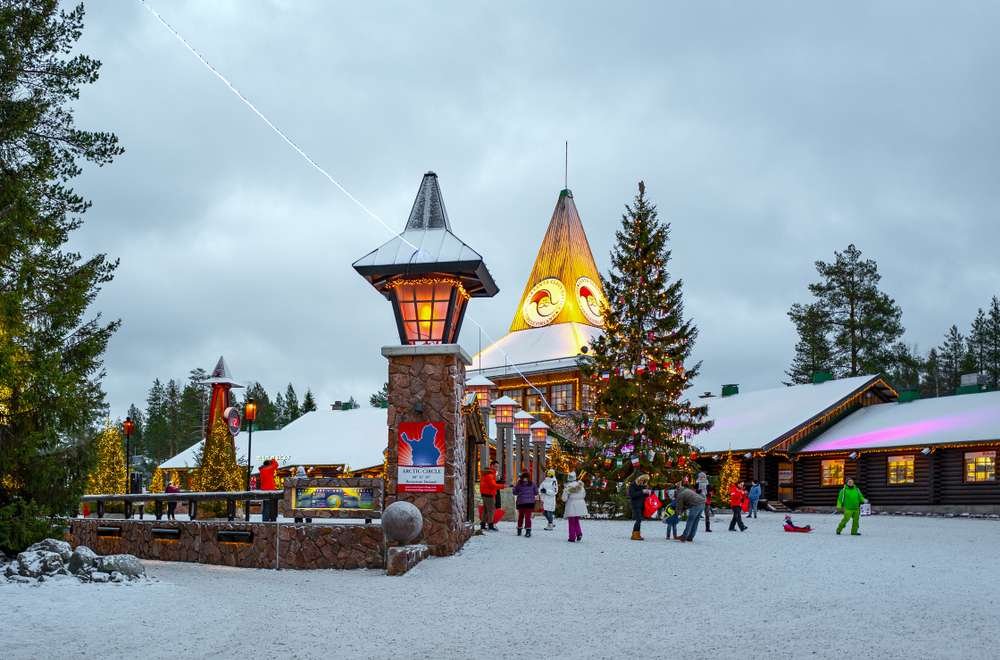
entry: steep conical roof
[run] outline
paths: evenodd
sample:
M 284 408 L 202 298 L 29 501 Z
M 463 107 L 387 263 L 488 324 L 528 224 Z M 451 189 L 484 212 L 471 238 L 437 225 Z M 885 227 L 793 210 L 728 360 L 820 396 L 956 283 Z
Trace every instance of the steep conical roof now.
M 564 189 L 560 194 L 549 224 L 510 327 L 511 332 L 563 323 L 580 323 L 603 328 L 602 310 L 604 303 L 604 296 L 599 274 L 570 189 Z
M 228 384 L 234 387 L 243 388 L 239 381 L 233 379 L 223 356 L 220 357 L 215 367 L 212 371 L 209 378 L 200 382 L 203 384 Z
M 445 208 L 436 173 L 429 171 L 424 175 L 408 219 L 405 230 L 430 229 L 444 229 L 451 230 L 447 212 Z

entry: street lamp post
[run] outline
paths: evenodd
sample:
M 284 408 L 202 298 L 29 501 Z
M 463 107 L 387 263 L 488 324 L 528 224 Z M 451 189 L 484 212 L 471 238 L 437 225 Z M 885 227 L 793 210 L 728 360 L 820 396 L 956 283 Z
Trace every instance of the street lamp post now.
M 134 423 L 129 416 L 125 420 L 123 423 L 123 429 L 126 440 L 126 494 L 131 493 L 131 461 L 130 438 L 134 430 Z
M 252 470 L 252 432 L 253 426 L 257 413 L 257 405 L 254 399 L 248 398 L 244 407 L 244 418 L 248 424 L 248 440 L 247 461 L 246 484 L 246 490 L 250 491 L 250 482 Z M 245 520 L 250 521 L 250 499 L 245 502 Z

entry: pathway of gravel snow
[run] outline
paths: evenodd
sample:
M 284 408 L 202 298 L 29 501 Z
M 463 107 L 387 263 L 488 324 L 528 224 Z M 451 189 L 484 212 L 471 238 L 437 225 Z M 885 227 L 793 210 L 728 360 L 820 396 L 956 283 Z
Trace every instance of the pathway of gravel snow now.
M 885 516 L 862 519 L 862 537 L 834 536 L 835 519 L 828 515 L 795 515 L 796 522 L 818 528 L 811 535 L 783 533 L 779 514 L 762 514 L 745 533 L 726 531 L 727 517 L 718 515 L 711 535 L 701 528 L 694 544 L 666 543 L 661 523 L 645 522 L 643 543 L 629 541 L 629 522 L 584 521 L 584 542 L 567 544 L 563 520 L 553 533 L 537 527 L 532 539 L 517 538 L 508 522 L 499 533 L 473 538 L 458 557 L 427 560 L 403 577 L 389 578 L 376 571 L 266 571 L 178 563 L 144 562 L 155 583 L 135 585 L 44 583 L 38 586 L 0 585 L 4 658 L 76 657 L 171 658 L 229 657 L 450 658 L 683 656 L 696 658 L 909 657 L 995 657 L 1000 575 L 995 567 L 1000 528 L 996 521 Z

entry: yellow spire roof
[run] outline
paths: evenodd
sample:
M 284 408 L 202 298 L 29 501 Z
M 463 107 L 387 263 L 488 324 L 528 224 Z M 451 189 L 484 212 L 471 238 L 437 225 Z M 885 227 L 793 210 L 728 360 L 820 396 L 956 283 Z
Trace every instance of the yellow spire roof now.
M 603 327 L 602 311 L 605 299 L 598 271 L 593 258 L 587 238 L 570 190 L 566 189 L 561 192 L 510 327 L 510 332 L 564 323 L 581 323 L 599 328 Z

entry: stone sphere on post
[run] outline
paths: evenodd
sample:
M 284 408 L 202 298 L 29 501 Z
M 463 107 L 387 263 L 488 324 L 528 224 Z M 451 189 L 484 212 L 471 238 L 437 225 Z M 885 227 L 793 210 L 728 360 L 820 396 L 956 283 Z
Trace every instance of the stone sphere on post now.
M 381 519 L 384 533 L 391 540 L 406 544 L 410 543 L 418 538 L 422 532 L 423 522 L 422 514 L 418 507 L 408 501 L 396 501 L 385 508 Z

